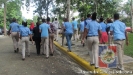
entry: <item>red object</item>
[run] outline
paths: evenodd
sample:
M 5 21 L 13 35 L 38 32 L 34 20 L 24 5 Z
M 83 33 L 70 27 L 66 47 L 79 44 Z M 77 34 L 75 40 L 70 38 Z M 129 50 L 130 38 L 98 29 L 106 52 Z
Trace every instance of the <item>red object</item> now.
M 32 21 L 30 25 L 30 30 L 33 30 L 34 26 L 34 23 Z
M 131 32 L 131 30 L 132 32 L 131 27 L 126 27 L 126 31 L 129 32 Z
M 102 32 L 102 35 L 100 39 L 100 43 L 107 43 L 108 41 L 108 37 L 107 32 Z

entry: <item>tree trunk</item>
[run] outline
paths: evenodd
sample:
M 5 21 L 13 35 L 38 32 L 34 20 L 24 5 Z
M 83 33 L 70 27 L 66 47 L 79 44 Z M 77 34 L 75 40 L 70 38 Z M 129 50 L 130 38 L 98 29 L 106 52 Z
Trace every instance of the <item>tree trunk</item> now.
M 67 18 L 69 22 L 70 20 L 70 0 L 67 0 Z
M 131 1 L 131 23 L 132 33 L 133 31 L 133 7 L 132 0 Z
M 6 2 L 4 2 L 4 35 L 6 36 L 7 35 L 6 26 L 6 11 L 7 9 Z

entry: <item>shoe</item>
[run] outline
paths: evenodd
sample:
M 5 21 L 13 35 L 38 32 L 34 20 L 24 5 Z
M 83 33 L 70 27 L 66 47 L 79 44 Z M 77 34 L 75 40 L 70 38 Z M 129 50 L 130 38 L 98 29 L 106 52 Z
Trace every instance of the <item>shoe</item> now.
M 71 52 L 71 50 L 66 50 L 69 52 Z
M 100 67 L 95 67 L 95 69 L 98 69 Z
M 53 56 L 53 53 L 51 53 L 50 56 Z
M 26 58 L 22 58 L 23 62 L 25 59 Z
M 124 70 L 123 66 L 122 68 L 118 66 L 117 68 L 120 70 L 124 71 Z
M 84 42 L 83 44 L 83 48 L 85 46 Z
M 90 66 L 94 66 L 95 64 L 90 63 Z
M 14 53 L 17 53 L 17 50 L 14 50 Z
M 49 57 L 46 57 L 47 60 Z
M 18 53 L 19 52 L 19 48 L 17 48 L 16 52 Z

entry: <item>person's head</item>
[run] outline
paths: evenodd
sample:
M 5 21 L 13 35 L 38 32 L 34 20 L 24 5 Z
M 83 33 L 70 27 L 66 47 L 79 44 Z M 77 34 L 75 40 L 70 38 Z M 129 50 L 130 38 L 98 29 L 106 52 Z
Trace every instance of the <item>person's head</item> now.
M 42 19 L 43 24 L 45 22 L 47 21 L 44 19 Z
M 26 24 L 24 23 L 26 22 L 22 21 L 22 25 Z
M 13 17 L 12 22 L 16 22 L 16 18 L 14 18 Z
M 112 23 L 112 22 L 111 18 L 107 18 L 107 23 Z
M 55 18 L 55 21 L 57 21 L 57 18 Z
M 68 22 L 68 18 L 66 18 L 65 17 L 64 22 Z
M 50 22 L 50 18 L 48 16 L 47 18 L 47 22 Z
M 101 16 L 99 20 L 100 22 L 104 22 L 102 21 L 104 20 L 102 16 Z
M 40 22 L 37 22 L 36 25 L 38 28 L 40 24 Z
M 84 18 L 82 16 L 81 21 L 84 21 Z
M 27 27 L 27 22 L 24 22 L 24 27 Z
M 75 20 L 74 16 L 72 19 L 73 20 Z
M 114 20 L 118 20 L 119 19 L 119 15 L 120 14 L 116 13 L 114 15 Z
M 91 14 L 87 14 L 87 17 L 90 18 L 91 16 Z
M 97 13 L 95 11 L 92 15 L 92 20 L 96 20 Z

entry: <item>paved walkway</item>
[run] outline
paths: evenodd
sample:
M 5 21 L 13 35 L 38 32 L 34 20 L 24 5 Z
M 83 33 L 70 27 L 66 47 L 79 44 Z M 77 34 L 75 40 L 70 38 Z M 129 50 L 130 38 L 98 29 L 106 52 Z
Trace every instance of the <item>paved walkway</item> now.
M 82 46 L 80 41 L 71 41 L 73 42 L 71 43 L 75 45 L 72 45 L 72 51 L 73 52 L 79 56 L 80 57 L 89 62 L 90 60 L 90 58 L 88 53 L 88 49 L 85 45 L 85 47 Z M 124 59 L 124 65 L 125 71 L 122 72 L 124 72 L 128 71 L 133 72 L 133 58 L 132 58 L 128 56 L 124 55 L 123 61 Z M 99 68 L 105 72 L 109 72 L 110 70 L 110 72 L 117 71 L 121 71 L 114 68 L 113 69 L 105 68 Z M 64 47 L 68 48 L 67 47 L 66 44 L 65 46 L 66 42 L 66 38 L 65 37 L 64 43 Z M 124 74 L 119 74 L 121 73 L 117 74 L 111 74 L 113 73 L 109 74 L 110 75 L 126 75 Z M 61 44 L 61 40 L 62 40 L 60 36 L 58 43 Z M 128 75 L 133 75 L 133 74 L 125 74 Z M 73 39 L 72 38 L 72 40 L 73 40 Z

